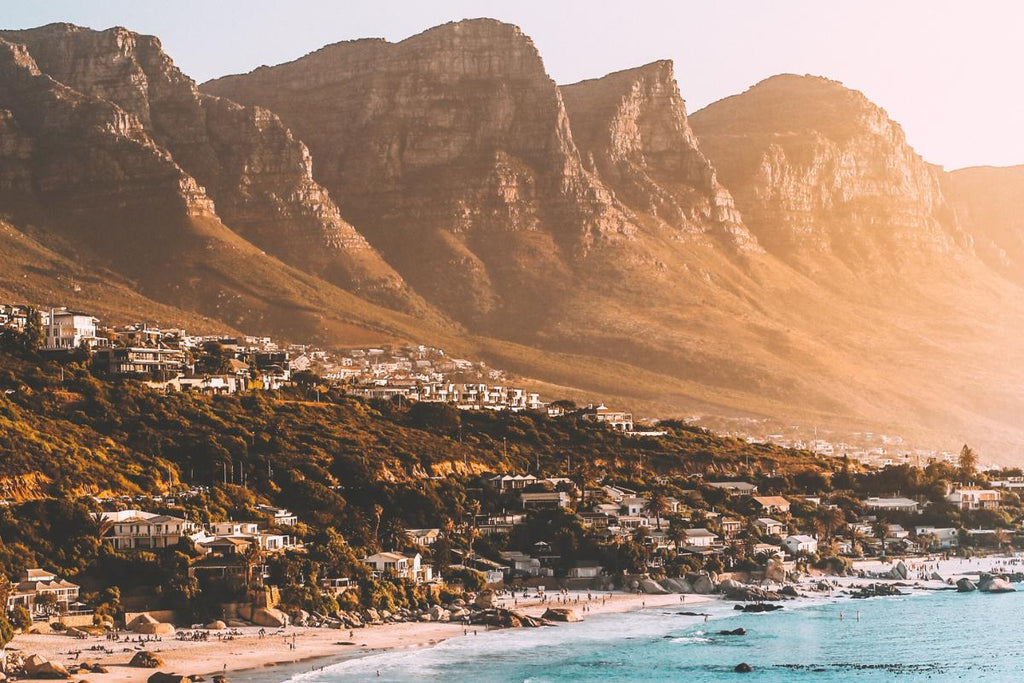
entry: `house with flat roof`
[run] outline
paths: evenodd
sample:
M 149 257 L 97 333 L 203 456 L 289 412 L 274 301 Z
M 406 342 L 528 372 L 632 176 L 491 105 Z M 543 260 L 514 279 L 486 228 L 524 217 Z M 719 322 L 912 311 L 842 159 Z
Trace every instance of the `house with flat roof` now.
M 786 524 L 770 518 L 760 518 L 755 521 L 755 525 L 764 535 L 775 536 L 780 536 L 784 534 L 786 530 Z
M 973 488 L 960 488 L 954 490 L 946 496 L 946 500 L 956 507 L 961 510 L 995 509 L 999 509 L 1001 505 L 1001 493 L 997 490 Z
M 919 505 L 916 501 L 903 497 L 871 497 L 861 502 L 865 509 L 880 512 L 887 511 L 891 512 L 916 513 L 919 509 Z

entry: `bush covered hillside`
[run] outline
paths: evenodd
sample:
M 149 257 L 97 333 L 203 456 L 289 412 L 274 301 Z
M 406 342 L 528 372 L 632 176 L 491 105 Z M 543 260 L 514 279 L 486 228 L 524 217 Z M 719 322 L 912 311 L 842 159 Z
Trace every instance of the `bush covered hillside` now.
M 961 547 L 1010 544 L 1021 500 L 1004 492 L 1000 509 L 962 511 L 946 499 L 954 481 L 985 481 L 969 448 L 960 471 L 946 464 L 865 471 L 853 463 L 719 436 L 679 422 L 660 422 L 661 436 L 631 437 L 573 415 L 458 410 L 444 404 L 366 401 L 327 387 L 309 373 L 297 373 L 294 384 L 283 389 L 212 397 L 188 393 L 161 394 L 136 381 L 111 382 L 94 375 L 85 353 L 50 361 L 17 340 L 2 338 L 0 372 L 0 575 L 11 577 L 38 565 L 60 573 L 83 586 L 83 600 L 101 616 L 129 609 L 174 608 L 192 623 L 220 615 L 221 605 L 256 600 L 254 591 L 274 587 L 282 608 L 328 614 L 358 607 L 418 607 L 484 583 L 483 570 L 508 565 L 508 552 L 535 553 L 540 545 L 551 576 L 564 580 L 580 562 L 597 563 L 612 584 L 631 574 L 674 577 L 698 570 L 764 571 L 786 534 L 814 534 L 818 549 L 797 555 L 799 561 L 842 570 L 851 558 L 878 551 L 903 552 L 911 548 L 891 531 L 923 524 L 958 530 Z M 124 550 L 103 539 L 113 523 L 93 516 L 101 510 L 138 509 L 206 525 L 231 520 L 266 520 L 266 505 L 295 512 L 298 524 L 268 529 L 294 541 L 284 553 L 255 545 L 230 552 L 187 537 L 172 547 Z M 371 570 L 361 559 L 378 551 L 417 551 L 444 579 L 443 585 Z M 865 498 L 899 493 L 920 512 L 869 510 Z M 526 511 L 520 495 L 562 492 L 558 505 Z M 503 489 L 491 480 L 497 474 L 536 475 L 524 489 Z M 766 512 L 750 494 L 752 487 L 772 505 L 777 528 L 758 527 Z M 324 577 L 349 578 L 355 588 L 339 594 L 321 589 Z M 694 533 L 721 539 L 714 547 L 692 548 Z M 410 530 L 436 531 L 431 540 L 417 542 Z M 612 534 L 602 505 L 619 519 Z M 966 530 L 980 528 L 995 530 L 981 537 Z M 505 580 L 523 579 L 513 570 Z

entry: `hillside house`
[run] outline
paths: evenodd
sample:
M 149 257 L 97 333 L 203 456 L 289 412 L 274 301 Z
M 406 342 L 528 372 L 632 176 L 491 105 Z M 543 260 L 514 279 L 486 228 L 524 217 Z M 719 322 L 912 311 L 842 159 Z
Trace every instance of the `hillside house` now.
M 919 505 L 916 501 L 903 497 L 871 497 L 861 502 L 865 509 L 880 512 L 916 513 L 919 509 Z
M 52 595 L 55 599 L 54 607 L 58 613 L 65 613 L 69 611 L 70 607 L 79 597 L 80 587 L 76 584 L 72 583 L 60 578 L 54 573 L 38 568 L 31 568 L 23 571 L 20 580 L 16 583 L 12 582 L 11 591 L 7 599 L 6 611 L 9 612 L 18 606 L 25 607 L 31 615 L 42 614 L 42 606 L 36 604 L 37 599 L 44 595 Z
M 363 563 L 371 567 L 377 577 L 388 571 L 393 571 L 400 578 L 411 579 L 418 583 L 429 582 L 433 580 L 433 569 L 431 565 L 422 563 L 422 556 L 418 553 L 379 552 L 362 559 Z
M 960 488 L 953 491 L 946 496 L 946 500 L 956 507 L 961 510 L 999 509 L 1001 504 L 1001 493 L 997 490 L 969 488 Z
M 789 554 L 794 556 L 803 552 L 811 554 L 817 552 L 818 546 L 817 540 L 810 536 L 804 535 L 792 535 L 785 538 L 783 542 L 783 546 Z
M 137 510 L 123 510 L 125 511 L 95 513 L 94 517 L 108 528 L 103 537 L 104 542 L 110 543 L 117 550 L 157 549 L 176 546 L 183 538 L 197 541 L 206 540 L 206 534 L 200 525 L 185 519 L 167 515 L 156 514 Z
M 770 518 L 760 518 L 755 521 L 755 525 L 762 534 L 770 536 L 780 536 L 784 534 L 786 530 L 786 524 Z
M 790 512 L 790 502 L 781 496 L 755 496 L 753 499 L 755 506 L 764 512 L 769 514 L 780 513 L 785 514 Z

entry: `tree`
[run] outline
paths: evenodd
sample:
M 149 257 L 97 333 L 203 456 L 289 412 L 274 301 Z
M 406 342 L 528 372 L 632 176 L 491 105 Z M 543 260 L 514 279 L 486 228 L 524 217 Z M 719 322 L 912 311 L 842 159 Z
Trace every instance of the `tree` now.
M 661 494 L 654 494 L 649 500 L 645 506 L 645 510 L 647 513 L 655 516 L 657 521 L 657 529 L 661 530 L 661 518 L 671 511 L 671 506 L 667 498 Z
M 823 538 L 830 538 L 837 531 L 842 528 L 846 520 L 841 510 L 833 507 L 827 507 L 819 510 L 815 516 L 813 521 L 816 533 Z
M 32 619 L 30 614 L 26 608 L 22 605 L 16 605 L 11 611 L 9 617 L 10 626 L 19 631 L 25 631 L 32 626 Z
M 978 461 L 978 457 L 975 451 L 965 443 L 959 454 L 958 463 L 960 476 L 962 481 L 969 481 L 973 476 L 977 467 Z
M 58 601 L 56 596 L 52 593 L 43 593 L 36 596 L 34 603 L 37 610 L 43 614 L 48 616 L 56 614 L 58 611 Z

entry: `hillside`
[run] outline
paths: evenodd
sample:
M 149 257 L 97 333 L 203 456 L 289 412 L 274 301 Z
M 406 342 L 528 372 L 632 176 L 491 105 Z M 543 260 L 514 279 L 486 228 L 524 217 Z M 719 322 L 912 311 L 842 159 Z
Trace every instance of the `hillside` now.
M 331 44 L 298 60 L 196 85 L 163 52 L 157 39 L 121 29 L 95 31 L 62 24 L 3 34 L 4 59 L 0 77 L 0 209 L 14 229 L 57 258 L 80 263 L 162 305 L 246 331 L 335 346 L 405 339 L 429 343 L 506 368 L 549 394 L 626 403 L 642 414 L 774 419 L 804 426 L 900 434 L 928 447 L 975 442 L 999 459 L 1014 457 L 1024 438 L 1018 419 L 1024 375 L 1024 314 L 1014 267 L 1014 223 L 987 215 L 989 183 L 955 189 L 952 176 L 920 158 L 885 111 L 857 92 L 823 78 L 779 75 L 689 116 L 671 62 L 660 61 L 570 85 L 555 84 L 533 42 L 515 26 L 485 19 L 445 24 L 395 43 L 374 39 Z M 59 291 L 33 275 L 16 292 L 48 305 Z M 119 305 L 112 291 L 96 309 L 116 316 Z

